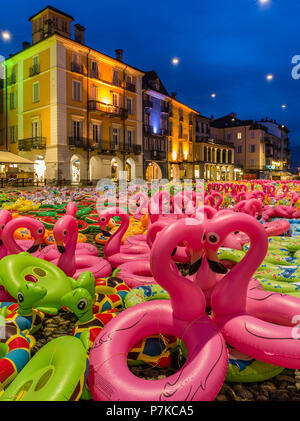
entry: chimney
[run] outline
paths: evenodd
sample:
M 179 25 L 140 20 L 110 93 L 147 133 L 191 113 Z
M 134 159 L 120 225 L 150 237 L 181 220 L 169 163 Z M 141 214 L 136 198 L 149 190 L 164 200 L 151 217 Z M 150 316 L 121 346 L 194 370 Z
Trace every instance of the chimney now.
M 31 42 L 23 41 L 23 50 L 24 50 L 30 47 L 31 44 L 29 43 Z
M 119 61 L 123 62 L 123 49 L 116 49 L 115 51 L 116 55 L 116 59 Z
M 176 96 L 177 96 L 176 92 L 172 92 L 172 98 L 176 100 Z
M 79 43 L 84 45 L 85 39 L 85 28 L 79 24 L 75 24 L 74 26 L 75 32 L 75 41 Z

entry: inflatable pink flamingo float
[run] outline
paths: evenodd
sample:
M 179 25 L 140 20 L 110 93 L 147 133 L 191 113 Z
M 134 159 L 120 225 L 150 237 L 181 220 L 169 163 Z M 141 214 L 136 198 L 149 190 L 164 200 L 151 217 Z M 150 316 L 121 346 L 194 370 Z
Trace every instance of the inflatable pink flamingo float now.
M 44 225 L 39 221 L 33 218 L 29 217 L 22 216 L 11 220 L 6 224 L 2 233 L 2 241 L 4 246 L 7 250 L 9 254 L 17 254 L 26 251 L 32 254 L 33 256 L 41 258 L 41 253 L 39 250 L 41 246 L 44 237 L 45 231 Z M 31 235 L 34 239 L 34 241 L 26 240 L 21 240 L 17 241 L 14 237 L 14 232 L 19 228 L 26 228 L 30 231 Z
M 77 241 L 75 253 L 77 255 L 98 256 L 98 249 L 94 245 L 87 243 L 78 243 Z M 56 244 L 54 244 L 43 248 L 41 253 L 43 259 L 51 262 L 56 259 L 59 258 L 60 254 Z M 69 202 L 66 209 L 66 214 L 75 217 L 78 209 L 75 202 Z M 61 217 L 64 218 L 65 215 Z
M 73 216 L 69 215 L 64 215 L 55 225 L 53 231 L 60 257 L 52 262 L 65 272 L 67 276 L 77 279 L 82 272 L 87 271 L 91 272 L 96 278 L 104 277 L 110 275 L 111 271 L 111 266 L 108 261 L 97 256 L 77 255 L 75 254 L 78 234 L 78 227 L 77 222 Z
M 223 278 L 213 291 L 211 299 L 212 311 L 212 318 L 220 329 L 227 343 L 239 351 L 256 359 L 279 366 L 296 369 L 300 367 L 300 342 L 294 334 L 293 328 L 263 321 L 248 314 L 246 310 L 248 289 L 249 282 L 266 255 L 268 248 L 268 241 L 266 232 L 258 221 L 248 215 L 241 214 L 231 215 L 227 214 L 206 222 L 205 245 L 207 260 L 218 262 L 216 254 L 224 239 L 229 233 L 235 230 L 243 231 L 249 236 L 251 245 L 247 255 L 227 274 Z M 232 297 L 234 292 L 234 300 Z
M 213 322 L 205 313 L 205 297 L 199 287 L 172 270 L 171 265 L 173 251 L 176 246 L 186 240 L 194 256 L 200 257 L 203 252 L 203 243 L 198 239 L 203 237 L 203 226 L 187 226 L 183 219 L 174 224 L 168 226 L 161 232 L 159 241 L 155 241 L 151 253 L 151 263 L 152 271 L 156 280 L 170 294 L 170 301 L 162 300 L 148 302 L 128 309 L 122 312 L 107 325 L 103 329 L 96 339 L 90 353 L 90 361 L 89 384 L 94 400 L 147 401 L 194 401 L 199 400 L 206 401 L 214 399 L 222 386 L 228 368 L 228 353 L 224 339 Z M 176 373 L 164 379 L 153 381 L 144 380 L 133 375 L 129 371 L 126 360 L 128 353 L 134 344 L 143 338 L 158 333 L 170 335 L 181 338 L 188 348 L 188 358 L 183 367 Z M 97 386 L 101 372 L 101 378 L 109 379 L 111 387 L 110 397 Z
M 110 207 L 100 213 L 98 219 L 99 224 L 102 230 L 106 231 L 106 226 L 111 218 L 117 214 L 121 220 L 121 224 L 117 231 L 112 235 L 105 245 L 104 250 L 104 255 L 106 259 L 110 262 L 113 267 L 118 267 L 120 264 L 137 259 L 148 259 L 150 251 L 148 245 L 144 246 L 144 244 L 128 245 L 121 246 L 121 242 L 123 237 L 127 230 L 129 225 L 129 217 L 126 211 L 120 208 Z

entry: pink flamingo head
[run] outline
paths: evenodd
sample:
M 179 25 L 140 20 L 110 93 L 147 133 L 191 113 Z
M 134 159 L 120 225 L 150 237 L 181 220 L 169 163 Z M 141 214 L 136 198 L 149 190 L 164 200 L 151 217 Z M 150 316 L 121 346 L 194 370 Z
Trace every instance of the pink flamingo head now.
M 68 204 L 66 210 L 66 215 L 70 215 L 74 217 L 76 217 L 76 214 L 78 210 L 78 208 L 75 202 L 71 202 L 69 203 Z
M 128 218 L 128 224 L 129 222 L 129 217 L 127 213 L 124 209 L 117 207 L 110 207 L 100 212 L 98 218 L 98 222 L 100 226 L 103 231 L 106 231 L 106 227 L 108 224 L 111 218 L 117 215 L 120 216 L 124 216 L 122 217 Z
M 41 222 L 36 219 L 29 217 L 22 216 L 11 220 L 5 227 L 2 234 L 2 239 L 5 246 L 11 254 L 17 254 L 23 251 L 20 246 L 16 242 L 14 236 L 14 232 L 19 228 L 26 228 L 30 231 L 31 235 L 34 239 L 34 244 L 26 251 L 30 253 L 35 253 L 39 248 L 41 244 L 45 234 L 45 227 Z
M 77 223 L 75 219 L 72 215 L 65 215 L 59 219 L 55 224 L 53 229 L 53 233 L 57 246 L 59 252 L 64 253 L 66 249 L 66 245 L 70 245 L 75 249 L 77 241 L 78 233 L 78 227 Z

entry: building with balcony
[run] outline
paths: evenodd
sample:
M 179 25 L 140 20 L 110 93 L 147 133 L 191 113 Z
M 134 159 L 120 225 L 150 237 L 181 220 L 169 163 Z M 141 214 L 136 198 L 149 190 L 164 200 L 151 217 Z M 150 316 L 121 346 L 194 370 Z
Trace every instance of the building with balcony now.
M 272 178 L 277 179 L 288 177 L 290 168 L 290 160 L 289 141 L 287 135 L 289 131 L 285 126 L 277 124 L 276 121 L 266 119 L 261 121 L 247 120 L 241 120 L 237 118 L 236 114 L 230 113 L 229 115 L 216 119 L 211 122 L 211 131 L 214 138 L 218 140 L 225 140 L 233 143 L 235 149 L 234 160 L 236 176 L 239 178 L 248 179 Z
M 123 50 L 117 49 L 115 58 L 108 56 L 85 45 L 85 28 L 78 24 L 74 26 L 74 39 L 71 38 L 71 30 L 72 16 L 49 6 L 29 18 L 32 25 L 32 44 L 25 42 L 21 51 L 5 60 L 6 78 L 0 93 L 0 148 L 11 151 L 39 164 L 43 161 L 45 169 L 43 175 L 48 181 L 81 182 L 95 182 L 101 178 L 110 177 L 116 180 L 119 176 L 119 171 L 126 171 L 128 180 L 143 176 L 142 140 L 143 136 L 142 93 L 142 82 L 143 72 L 123 62 Z
M 164 179 L 168 178 L 168 150 L 169 110 L 169 95 L 155 71 L 147 71 L 143 78 L 143 140 L 144 162 L 144 174 L 145 180 L 150 181 L 154 179 Z
M 225 140 L 221 137 L 218 138 L 212 134 L 210 123 L 211 123 L 211 119 L 200 115 L 196 116 L 195 143 L 194 149 L 195 169 L 195 178 L 205 179 L 207 181 L 221 181 L 219 180 L 228 181 L 236 179 L 236 174 L 234 170 L 234 144 Z

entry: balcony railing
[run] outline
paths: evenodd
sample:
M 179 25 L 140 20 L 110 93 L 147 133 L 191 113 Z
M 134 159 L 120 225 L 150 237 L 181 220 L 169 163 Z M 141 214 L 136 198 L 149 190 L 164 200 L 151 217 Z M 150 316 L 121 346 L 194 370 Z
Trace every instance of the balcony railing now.
M 20 139 L 18 142 L 18 149 L 21 150 L 25 151 L 29 151 L 33 149 L 45 149 L 46 147 L 46 138 L 44 137 L 31 137 L 33 138 Z
M 40 73 L 40 66 L 38 65 L 34 65 L 35 66 L 31 66 L 29 69 L 29 73 L 30 77 L 31 77 Z
M 117 79 L 113 79 L 112 82 L 113 85 L 120 87 L 122 86 L 122 84 L 121 80 Z
M 83 74 L 83 65 L 80 64 L 75 62 L 71 62 L 71 71 L 74 72 L 78 73 Z
M 92 69 L 90 72 L 90 76 L 91 78 L 100 79 L 100 77 L 98 69 L 94 70 L 96 69 Z
M 167 152 L 165 151 L 154 150 L 150 151 L 147 152 L 150 152 L 151 159 L 155 159 L 160 160 L 166 159 L 167 155 Z
M 201 136 L 203 137 L 196 137 L 196 142 L 199 143 L 206 143 L 213 144 L 230 147 L 230 148 L 234 148 L 234 143 L 225 141 L 226 140 L 220 140 L 210 137 L 205 137 Z
M 78 136 L 70 136 L 69 139 L 69 145 L 70 147 L 81 148 L 85 148 L 87 144 L 86 139 L 82 137 Z
M 94 100 L 89 100 L 88 103 L 88 109 L 91 111 L 101 111 L 99 112 L 110 114 L 111 116 L 115 116 L 122 117 L 126 118 L 127 114 L 127 111 L 122 108 L 116 106 L 111 104 L 107 104 L 100 101 Z
M 128 90 L 132 92 L 136 92 L 136 88 L 135 84 L 128 82 L 126 82 L 126 90 Z
M 125 142 L 125 144 L 121 142 L 116 144 L 114 141 L 104 140 L 99 140 L 95 141 L 90 139 L 89 142 L 89 146 L 94 150 L 100 152 L 98 153 L 109 154 L 118 152 L 125 153 L 132 153 L 137 155 L 141 153 L 141 145 L 131 144 Z

